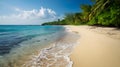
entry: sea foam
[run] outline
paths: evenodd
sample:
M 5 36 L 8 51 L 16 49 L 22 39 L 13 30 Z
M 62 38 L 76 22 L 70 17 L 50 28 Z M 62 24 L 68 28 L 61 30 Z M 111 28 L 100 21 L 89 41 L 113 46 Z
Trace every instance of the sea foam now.
M 35 55 L 32 60 L 24 64 L 23 67 L 72 67 L 73 62 L 70 60 L 69 56 L 71 53 L 74 47 L 77 43 L 78 37 L 78 35 L 74 33 L 67 33 L 66 35 L 57 41 L 51 44 L 53 45 L 47 48 L 42 49 L 38 55 L 37 56 Z

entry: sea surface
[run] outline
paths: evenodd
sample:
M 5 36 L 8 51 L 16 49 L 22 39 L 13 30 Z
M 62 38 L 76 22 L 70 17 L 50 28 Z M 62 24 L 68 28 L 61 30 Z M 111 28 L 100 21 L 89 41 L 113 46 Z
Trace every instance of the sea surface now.
M 60 26 L 48 26 L 26 25 L 0 25 L 0 67 L 22 67 L 23 64 L 27 61 L 31 60 L 31 58 L 38 54 L 41 49 L 46 47 L 58 40 L 65 35 L 65 28 L 64 28 Z

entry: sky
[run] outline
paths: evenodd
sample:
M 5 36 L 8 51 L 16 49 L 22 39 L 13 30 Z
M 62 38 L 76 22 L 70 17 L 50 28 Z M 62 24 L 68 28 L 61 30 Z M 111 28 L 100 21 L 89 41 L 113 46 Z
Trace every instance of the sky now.
M 91 0 L 0 0 L 0 25 L 39 25 L 45 22 L 54 21 L 58 19 L 61 19 L 65 17 L 63 16 L 67 13 L 70 13 L 81 12 L 80 5 L 83 4 L 93 4 L 89 1 Z

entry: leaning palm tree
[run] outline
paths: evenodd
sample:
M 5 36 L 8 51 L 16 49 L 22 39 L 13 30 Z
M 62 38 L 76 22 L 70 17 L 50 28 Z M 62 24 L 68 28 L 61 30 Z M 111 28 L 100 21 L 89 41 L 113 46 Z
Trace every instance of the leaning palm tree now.
M 93 6 L 89 15 L 89 20 L 91 20 L 96 14 L 101 12 L 105 9 L 109 7 L 110 5 L 114 0 L 96 0 L 94 5 Z

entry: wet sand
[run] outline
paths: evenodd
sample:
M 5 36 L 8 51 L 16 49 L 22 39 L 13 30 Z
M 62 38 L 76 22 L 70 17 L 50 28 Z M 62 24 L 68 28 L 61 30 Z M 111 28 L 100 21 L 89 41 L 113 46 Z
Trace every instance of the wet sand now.
M 75 34 L 77 33 L 71 33 L 73 32 L 66 31 L 66 34 L 60 38 L 60 39 L 53 43 L 48 47 L 44 48 L 39 52 L 41 53 L 38 53 L 38 55 L 30 61 L 23 65 L 23 67 L 72 67 L 72 63 L 73 64 L 69 57 L 73 49 L 74 45 L 76 45 L 78 38 L 79 40 L 79 35 Z
M 73 62 L 73 67 L 120 67 L 120 30 L 115 28 L 101 27 L 85 26 L 65 26 L 69 31 L 74 32 L 80 35 L 79 41 L 78 39 L 79 44 L 76 46 L 75 47 L 71 55 L 70 56 L 70 57 Z

